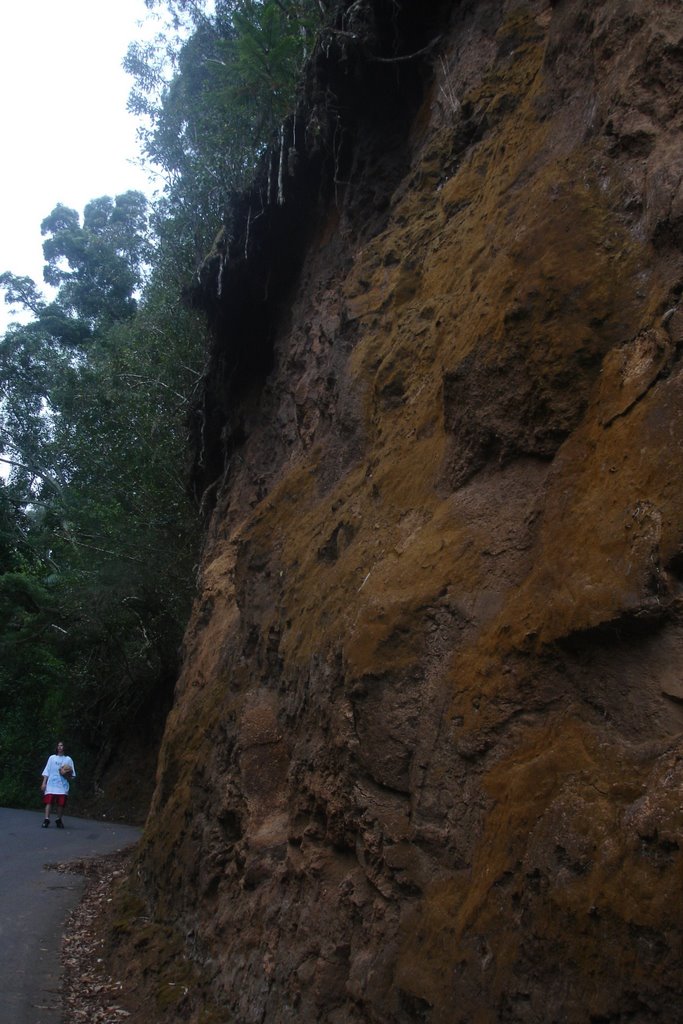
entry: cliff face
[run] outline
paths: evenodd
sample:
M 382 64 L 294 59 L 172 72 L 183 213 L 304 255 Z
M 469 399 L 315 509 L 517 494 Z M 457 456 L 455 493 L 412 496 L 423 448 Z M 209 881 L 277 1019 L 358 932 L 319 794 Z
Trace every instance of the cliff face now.
M 199 1021 L 202 998 L 236 1022 L 327 1022 L 672 1021 L 681 1019 L 683 764 L 683 376 L 681 368 L 683 264 L 683 12 L 677 0 L 486 0 L 444 5 L 355 4 L 319 55 L 292 138 L 284 207 L 248 196 L 234 239 L 206 262 L 200 298 L 213 319 L 216 341 L 197 433 L 197 485 L 210 515 L 197 599 L 137 870 L 153 895 L 147 914 L 178 929 L 188 961 L 201 966 L 206 987 L 179 997 L 177 1016 Z

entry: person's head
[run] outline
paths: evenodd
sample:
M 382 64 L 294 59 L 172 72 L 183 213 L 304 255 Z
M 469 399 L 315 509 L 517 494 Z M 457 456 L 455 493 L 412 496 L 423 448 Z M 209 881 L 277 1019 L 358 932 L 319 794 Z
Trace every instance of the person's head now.
M 58 741 L 57 745 L 56 746 L 56 752 L 59 756 L 64 754 L 64 749 L 65 749 L 63 741 Z

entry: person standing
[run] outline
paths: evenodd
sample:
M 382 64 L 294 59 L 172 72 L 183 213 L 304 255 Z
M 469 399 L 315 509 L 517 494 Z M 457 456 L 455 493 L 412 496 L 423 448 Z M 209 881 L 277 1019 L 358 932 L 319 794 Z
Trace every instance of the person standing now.
M 55 807 L 57 812 L 56 828 L 65 828 L 62 819 L 67 800 L 69 789 L 69 780 L 76 777 L 75 767 L 72 758 L 64 753 L 64 743 L 59 741 L 56 748 L 56 753 L 49 756 L 42 774 L 41 790 L 45 809 L 45 815 L 42 825 L 43 829 L 49 827 L 51 807 Z

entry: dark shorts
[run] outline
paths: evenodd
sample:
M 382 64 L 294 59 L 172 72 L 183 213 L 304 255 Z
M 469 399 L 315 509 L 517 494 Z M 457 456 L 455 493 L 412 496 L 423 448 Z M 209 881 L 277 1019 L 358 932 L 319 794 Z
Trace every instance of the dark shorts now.
M 49 804 L 63 808 L 66 804 L 67 800 L 67 795 L 63 794 L 43 794 L 43 802 L 46 806 Z

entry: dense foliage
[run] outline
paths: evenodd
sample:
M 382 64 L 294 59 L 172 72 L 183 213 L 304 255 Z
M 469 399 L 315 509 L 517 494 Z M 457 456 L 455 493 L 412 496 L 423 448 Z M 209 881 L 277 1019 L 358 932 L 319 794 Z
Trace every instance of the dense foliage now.
M 146 0 L 163 27 L 154 43 L 130 45 L 124 64 L 134 79 L 129 108 L 138 116 L 143 157 L 164 182 L 152 205 L 138 192 L 93 199 L 81 214 L 58 203 L 43 222 L 46 296 L 33 280 L 6 272 L 0 278 L 6 302 L 21 315 L 0 340 L 0 455 L 6 474 L 0 481 L 0 804 L 35 805 L 38 773 L 59 735 L 67 739 L 84 775 L 96 784 L 114 747 L 132 725 L 162 711 L 177 672 L 177 653 L 192 593 L 199 523 L 184 489 L 186 415 L 200 378 L 205 346 L 205 325 L 179 298 L 225 220 L 231 194 L 243 187 L 294 102 L 297 79 L 326 11 L 320 0 Z
M 131 43 L 123 65 L 135 80 L 128 107 L 143 121 L 140 133 L 144 157 L 161 172 L 166 187 L 157 211 L 160 235 L 184 245 L 183 259 L 200 263 L 227 214 L 230 196 L 244 187 L 268 145 L 275 141 L 282 119 L 293 110 L 301 69 L 327 16 L 328 0 L 220 0 L 210 5 L 200 0 L 146 0 L 148 8 L 166 10 L 169 19 L 154 43 Z
M 204 328 L 154 272 L 141 298 L 136 298 L 149 248 L 145 196 L 132 193 L 88 204 L 81 223 L 76 212 L 58 206 L 44 222 L 46 275 L 57 290 L 51 302 L 41 297 L 34 283 L 5 274 L 0 279 L 9 299 L 33 313 L 29 322 L 12 325 L 0 344 L 0 434 L 4 462 L 12 471 L 2 490 L 0 655 L 0 803 L 25 803 L 35 785 L 36 761 L 54 746 L 56 733 L 74 738 L 91 776 L 105 766 L 110 747 L 132 717 L 171 684 L 191 589 L 197 520 L 184 491 L 185 411 L 198 377 Z

